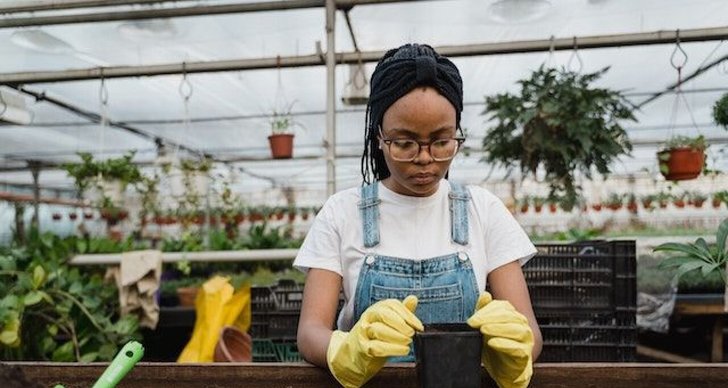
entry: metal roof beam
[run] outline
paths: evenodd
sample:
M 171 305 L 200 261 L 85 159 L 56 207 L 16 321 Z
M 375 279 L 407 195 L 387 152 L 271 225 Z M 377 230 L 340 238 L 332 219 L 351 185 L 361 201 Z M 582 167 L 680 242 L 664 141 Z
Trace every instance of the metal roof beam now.
M 5 18 L 0 20 L 0 28 L 10 28 L 67 24 L 90 23 L 129 20 L 136 20 L 216 15 L 242 13 L 301 9 L 312 8 L 321 8 L 325 6 L 325 0 L 280 0 L 274 1 L 247 3 L 238 3 L 218 5 L 200 5 L 184 7 L 171 7 L 151 9 L 117 11 L 109 12 L 100 12 L 76 14 Z M 336 0 L 336 9 L 349 9 L 354 6 L 363 5 L 425 1 L 433 0 Z
M 0 83 L 13 86 L 23 84 L 70 81 L 149 76 L 189 73 L 202 73 L 315 66 L 326 65 L 319 53 L 310 55 L 230 60 L 165 64 L 158 65 L 101 67 L 95 68 L 57 71 L 0 73 Z M 678 32 L 661 30 L 652 32 L 593 36 L 491 43 L 436 47 L 437 51 L 444 56 L 455 57 L 498 55 L 549 51 L 550 50 L 573 50 L 575 40 L 580 50 L 591 49 L 676 43 Z M 728 39 L 728 27 L 679 30 L 679 36 L 681 43 L 720 40 Z M 360 62 L 376 62 L 384 55 L 385 51 L 376 51 L 336 53 L 336 64 L 355 64 Z
M 84 8 L 106 7 L 115 6 L 133 5 L 154 4 L 169 3 L 173 2 L 178 3 L 192 0 L 22 0 L 0 3 L 0 14 L 4 14 L 28 12 L 37 12 Z

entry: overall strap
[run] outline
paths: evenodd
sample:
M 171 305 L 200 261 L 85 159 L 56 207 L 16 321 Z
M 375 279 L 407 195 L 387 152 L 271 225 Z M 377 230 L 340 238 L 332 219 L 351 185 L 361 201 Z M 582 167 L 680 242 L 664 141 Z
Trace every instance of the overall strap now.
M 471 198 L 469 191 L 465 186 L 460 184 L 451 182 L 451 189 L 449 194 L 451 229 L 451 237 L 453 241 L 461 245 L 468 245 L 468 232 L 469 228 L 468 215 L 468 204 Z
M 368 248 L 378 245 L 380 241 L 379 226 L 379 206 L 380 201 L 378 197 L 378 182 L 377 182 L 361 187 L 361 199 L 358 204 L 362 220 L 363 242 L 364 246 Z

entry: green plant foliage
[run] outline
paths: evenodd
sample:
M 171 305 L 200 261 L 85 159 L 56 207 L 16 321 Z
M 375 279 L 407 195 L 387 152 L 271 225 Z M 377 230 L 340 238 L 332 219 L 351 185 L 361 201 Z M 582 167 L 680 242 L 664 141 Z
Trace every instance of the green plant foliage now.
M 118 296 L 115 286 L 104 282 L 101 274 L 83 270 L 68 265 L 68 259 L 80 244 L 77 238 L 63 239 L 54 235 L 31 232 L 28 245 L 21 247 L 0 247 L 0 352 L 3 360 L 38 360 L 90 362 L 111 360 L 121 345 L 132 339 L 139 339 L 138 322 L 134 316 L 118 317 Z
M 545 180 L 550 186 L 549 198 L 558 200 L 565 210 L 571 210 L 576 203 L 581 188 L 575 183 L 575 172 L 579 171 L 591 180 L 593 167 L 604 176 L 610 172 L 609 165 L 616 157 L 631 152 L 631 144 L 620 121 L 627 120 L 636 121 L 632 107 L 620 92 L 592 86 L 609 68 L 583 75 L 565 70 L 550 69 L 542 66 L 527 79 L 519 81 L 521 89 L 519 94 L 507 93 L 486 97 L 483 115 L 488 116 L 488 121 L 495 121 L 495 126 L 489 128 L 483 141 L 484 156 L 483 161 L 502 165 L 510 170 L 518 165 L 523 175 L 536 175 L 540 168 L 545 169 Z
M 704 136 L 700 135 L 696 137 L 685 136 L 679 135 L 671 138 L 663 144 L 662 149 L 665 150 L 681 148 L 687 148 L 704 151 L 708 146 Z M 667 158 L 663 161 L 669 160 L 669 154 Z
M 728 93 L 726 93 L 714 104 L 712 113 L 715 123 L 724 127 L 724 129 L 728 130 Z
M 699 269 L 703 277 L 708 277 L 712 272 L 718 272 L 724 285 L 726 281 L 726 275 L 725 270 L 728 259 L 728 252 L 726 249 L 726 240 L 728 237 L 728 219 L 725 219 L 720 225 L 716 234 L 716 245 L 708 245 L 704 238 L 699 238 L 693 243 L 668 243 L 662 244 L 654 248 L 654 252 L 661 251 L 674 253 L 676 254 L 664 260 L 660 264 L 660 268 L 677 268 L 676 276 L 680 277 L 689 272 Z
M 80 152 L 78 154 L 81 159 L 81 163 L 67 163 L 62 166 L 70 177 L 74 178 L 77 188 L 82 191 L 90 185 L 91 181 L 100 177 L 109 180 L 117 179 L 123 182 L 124 185 L 136 183 L 142 181 L 142 175 L 139 169 L 132 161 L 136 151 L 131 151 L 119 158 L 111 158 L 104 160 L 94 160 L 93 154 Z

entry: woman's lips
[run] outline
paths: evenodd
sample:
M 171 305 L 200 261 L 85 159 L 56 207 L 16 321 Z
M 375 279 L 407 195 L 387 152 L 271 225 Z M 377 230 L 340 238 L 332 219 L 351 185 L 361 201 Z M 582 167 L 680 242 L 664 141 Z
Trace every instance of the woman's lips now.
M 435 175 L 433 174 L 426 174 L 422 173 L 424 174 L 416 174 L 412 176 L 412 179 L 415 183 L 420 185 L 433 183 L 435 179 Z

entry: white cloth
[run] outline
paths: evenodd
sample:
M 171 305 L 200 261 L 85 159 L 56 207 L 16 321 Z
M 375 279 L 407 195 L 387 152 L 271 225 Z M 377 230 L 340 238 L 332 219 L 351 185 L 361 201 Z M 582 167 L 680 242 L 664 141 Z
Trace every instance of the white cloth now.
M 468 205 L 469 223 L 469 243 L 465 247 L 451 241 L 449 201 L 450 182 L 442 180 L 437 192 L 429 197 L 414 197 L 397 194 L 379 183 L 379 210 L 380 244 L 372 248 L 364 248 L 362 222 L 357 204 L 360 199 L 360 188 L 351 188 L 335 194 L 328 199 L 314 221 L 300 249 L 293 265 L 304 272 L 311 268 L 330 270 L 342 276 L 345 301 L 337 323 L 339 330 L 349 330 L 352 325 L 353 303 L 358 277 L 364 256 L 369 253 L 419 260 L 462 251 L 466 252 L 472 260 L 479 290 L 485 290 L 487 273 L 499 267 L 518 259 L 522 265 L 536 253 L 536 248 L 523 230 L 500 200 L 487 190 L 477 186 L 468 186 L 472 199 Z
M 159 319 L 159 306 L 154 295 L 159 288 L 162 269 L 162 252 L 157 250 L 142 250 L 121 253 L 120 267 L 111 267 L 107 270 L 106 278 L 114 278 L 119 291 L 119 298 L 122 316 L 129 314 L 134 314 L 139 318 L 140 326 L 155 329 Z

